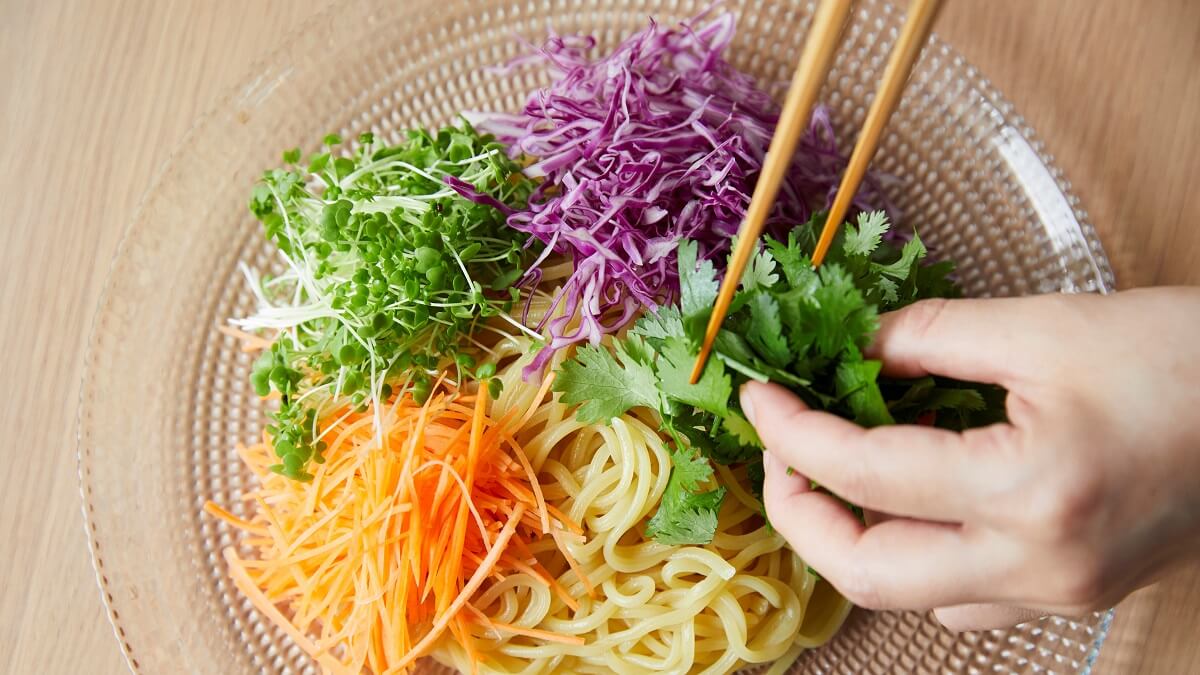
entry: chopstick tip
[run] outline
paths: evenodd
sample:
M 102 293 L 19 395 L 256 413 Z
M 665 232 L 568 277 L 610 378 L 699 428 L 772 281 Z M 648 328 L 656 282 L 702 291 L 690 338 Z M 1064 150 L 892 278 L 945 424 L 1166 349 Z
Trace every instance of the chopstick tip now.
M 705 346 L 698 355 L 694 363 L 693 368 L 689 377 L 689 384 L 694 385 L 698 383 L 703 373 L 710 348 Z

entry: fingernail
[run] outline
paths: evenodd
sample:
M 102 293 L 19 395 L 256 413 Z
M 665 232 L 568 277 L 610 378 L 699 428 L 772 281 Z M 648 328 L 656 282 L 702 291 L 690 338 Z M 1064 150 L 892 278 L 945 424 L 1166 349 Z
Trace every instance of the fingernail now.
M 756 423 L 755 421 L 752 397 L 749 392 L 750 383 L 746 383 L 741 386 L 739 392 L 739 399 L 741 407 L 748 421 L 753 425 Z

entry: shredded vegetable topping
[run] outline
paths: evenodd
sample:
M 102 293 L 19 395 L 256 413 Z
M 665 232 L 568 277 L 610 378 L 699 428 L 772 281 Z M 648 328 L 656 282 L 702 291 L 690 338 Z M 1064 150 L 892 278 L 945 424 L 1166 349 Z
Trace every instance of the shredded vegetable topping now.
M 474 358 L 461 348 L 463 336 L 481 318 L 506 316 L 519 294 L 511 285 L 524 271 L 519 235 L 505 226 L 505 216 L 526 201 L 533 185 L 504 154 L 502 146 L 465 125 L 432 131 L 411 130 L 403 143 L 389 147 L 365 133 L 350 156 L 333 155 L 342 138 L 326 136 L 324 151 L 313 155 L 302 168 L 298 148 L 283 153 L 287 168 L 266 171 L 249 204 L 286 263 L 286 272 L 269 279 L 245 270 L 259 304 L 256 314 L 231 322 L 242 329 L 278 331 L 278 338 L 256 363 L 250 380 L 259 396 L 275 389 L 282 399 L 271 430 L 279 460 L 272 469 L 295 479 L 309 479 L 308 462 L 322 462 L 322 442 L 314 432 L 319 419 L 347 403 L 360 407 L 409 390 L 420 400 L 430 392 L 431 374 L 452 360 L 462 375 L 474 369 Z M 470 189 L 474 198 L 465 200 L 459 190 Z
M 629 324 L 641 310 L 673 301 L 679 287 L 674 253 L 681 238 L 697 240 L 703 260 L 722 255 L 741 222 L 777 120 L 778 107 L 766 93 L 722 58 L 734 32 L 734 15 L 724 13 L 705 25 L 694 22 L 667 29 L 653 23 L 601 59 L 589 58 L 593 38 L 552 35 L 538 51 L 513 66 L 535 63 L 545 66 L 556 78 L 554 84 L 533 94 L 519 115 L 482 115 L 476 125 L 511 145 L 511 154 L 536 160 L 524 170 L 528 176 L 546 179 L 531 197 L 530 208 L 509 215 L 509 225 L 573 259 L 575 272 L 558 297 L 566 311 L 548 323 L 550 342 L 530 369 L 541 368 L 554 350 L 583 341 L 593 342 Z M 768 225 L 776 231 L 806 221 L 813 210 L 826 205 L 844 165 L 826 111 L 818 109 L 784 184 Z M 859 196 L 859 206 L 879 205 L 881 197 L 869 187 Z M 524 281 L 536 285 L 539 271 L 532 268 Z
M 238 451 L 262 483 L 252 496 L 258 507 L 254 521 L 242 520 L 210 501 L 205 510 L 247 533 L 243 542 L 254 554 L 243 560 L 233 548 L 224 552 L 234 580 L 248 599 L 330 672 L 402 672 L 446 635 L 455 639 L 470 654 L 475 654 L 474 636 L 482 631 L 530 631 L 492 621 L 470 601 L 486 582 L 502 580 L 506 573 L 523 572 L 543 581 L 570 607 L 577 603 L 529 551 L 539 540 L 553 549 L 582 530 L 546 502 L 524 451 L 511 436 L 524 420 L 516 409 L 497 420 L 487 414 L 488 395 L 465 395 L 443 384 L 421 405 L 406 395 L 388 403 L 380 447 L 369 414 L 347 410 L 328 426 L 333 440 L 310 482 L 296 481 L 269 471 L 274 456 L 269 440 Z M 536 629 L 533 638 L 576 644 L 578 639 Z M 287 617 L 275 604 L 288 607 Z

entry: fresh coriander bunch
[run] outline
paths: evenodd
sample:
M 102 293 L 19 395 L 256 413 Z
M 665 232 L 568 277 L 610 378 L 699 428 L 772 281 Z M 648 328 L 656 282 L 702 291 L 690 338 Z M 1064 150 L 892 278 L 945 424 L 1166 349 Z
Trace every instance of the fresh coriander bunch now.
M 656 410 L 672 443 L 673 470 L 659 508 L 647 524 L 647 535 L 669 544 L 701 544 L 711 542 L 726 489 L 714 485 L 711 463 L 745 464 L 756 489 L 761 485 L 761 442 L 739 408 L 736 389 L 748 379 L 777 382 L 795 392 L 812 408 L 829 411 L 867 426 L 906 422 L 932 423 L 959 430 L 1003 417 L 1003 394 L 995 388 L 932 378 L 897 380 L 880 378 L 881 363 L 862 356 L 878 328 L 878 314 L 927 297 L 952 297 L 960 293 L 950 276 L 954 265 L 946 260 L 925 265 L 927 250 L 917 235 L 899 247 L 883 240 L 889 226 L 883 212 L 861 214 L 856 224 L 846 224 L 823 266 L 814 270 L 811 260 L 822 215 L 791 231 L 785 241 L 768 238 L 747 269 L 700 382 L 689 384 L 689 373 L 719 288 L 718 272 L 711 261 L 697 261 L 697 244 L 683 241 L 679 250 L 680 302 L 640 318 L 628 335 L 613 342 L 612 348 L 584 346 L 563 366 L 554 384 L 567 404 L 581 404 L 576 414 L 586 422 L 606 421 L 637 406 Z
M 245 330 L 269 330 L 278 337 L 255 363 L 250 381 L 259 396 L 278 391 L 282 400 L 269 429 L 281 462 L 272 469 L 295 479 L 308 479 L 307 462 L 323 462 L 319 423 L 327 414 L 348 408 L 361 410 L 409 390 L 419 401 L 428 396 L 434 375 L 451 366 L 462 376 L 478 376 L 472 352 L 464 347 L 466 335 L 482 320 L 498 316 L 520 330 L 527 330 L 507 314 L 519 294 L 512 284 L 524 271 L 523 236 L 504 225 L 509 209 L 525 207 L 534 185 L 491 137 L 479 134 L 466 123 L 432 132 L 411 129 L 402 143 L 390 147 L 364 133 L 353 150 L 338 151 L 343 141 L 335 135 L 325 137 L 323 148 L 302 164 L 299 148 L 283 153 L 284 167 L 266 171 L 251 195 L 250 207 L 286 264 L 284 273 L 266 278 L 244 269 L 259 304 L 256 314 L 232 322 Z

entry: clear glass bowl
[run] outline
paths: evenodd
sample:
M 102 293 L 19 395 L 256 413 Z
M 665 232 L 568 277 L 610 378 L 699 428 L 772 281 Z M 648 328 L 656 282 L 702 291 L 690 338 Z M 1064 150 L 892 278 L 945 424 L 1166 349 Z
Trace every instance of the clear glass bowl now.
M 269 267 L 274 260 L 246 209 L 250 187 L 260 170 L 275 165 L 284 147 L 315 147 L 327 131 L 353 138 L 366 129 L 394 142 L 403 127 L 444 123 L 464 109 L 516 109 L 541 77 L 527 70 L 501 77 L 484 70 L 519 53 L 515 34 L 537 40 L 551 24 L 557 31 L 595 33 L 604 50 L 654 16 L 665 22 L 693 16 L 710 0 L 443 0 L 439 3 L 353 0 L 315 18 L 194 127 L 145 198 L 121 244 L 94 322 L 79 410 L 79 466 L 87 531 L 101 589 L 123 651 L 135 673 L 307 673 L 316 670 L 299 649 L 255 612 L 228 580 L 218 551 L 234 542 L 234 532 L 200 513 L 205 499 L 236 506 L 251 480 L 230 448 L 258 436 L 263 417 L 246 381 L 251 360 L 216 326 L 253 305 L 236 265 Z M 907 224 L 917 226 L 928 243 L 960 264 L 960 281 L 971 296 L 1012 295 L 1060 291 L 1108 291 L 1114 286 L 1111 269 L 1084 211 L 1029 129 L 981 75 L 937 39 L 926 51 L 874 164 L 900 180 L 889 190 Z M 792 671 L 825 673 L 1086 671 L 1097 654 L 1111 615 L 1103 612 L 1077 620 L 1050 618 L 1009 630 L 956 635 L 943 631 L 927 614 L 855 612 L 833 643 L 804 655 Z M 859 127 L 902 16 L 885 1 L 861 1 L 823 95 L 845 144 Z M 735 65 L 783 91 L 813 10 L 811 1 L 746 1 L 725 4 L 739 15 L 739 29 L 729 57 Z

